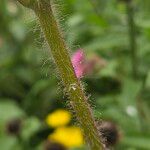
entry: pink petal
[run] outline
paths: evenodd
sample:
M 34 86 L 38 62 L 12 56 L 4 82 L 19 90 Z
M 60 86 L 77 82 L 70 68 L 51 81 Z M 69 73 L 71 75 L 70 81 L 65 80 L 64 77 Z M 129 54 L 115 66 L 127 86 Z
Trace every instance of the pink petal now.
M 79 78 L 83 77 L 84 71 L 84 67 L 81 65 L 77 65 L 79 66 L 74 67 L 75 73 L 77 77 L 78 78 Z
M 83 63 L 85 58 L 84 53 L 82 49 L 80 49 L 76 51 L 73 55 L 71 59 L 75 72 L 77 77 L 80 78 L 83 76 L 84 68 L 84 67 Z
M 76 51 L 73 55 L 71 60 L 72 60 L 73 65 L 77 65 L 84 61 L 85 55 L 84 57 L 84 53 L 82 49 L 80 49 Z

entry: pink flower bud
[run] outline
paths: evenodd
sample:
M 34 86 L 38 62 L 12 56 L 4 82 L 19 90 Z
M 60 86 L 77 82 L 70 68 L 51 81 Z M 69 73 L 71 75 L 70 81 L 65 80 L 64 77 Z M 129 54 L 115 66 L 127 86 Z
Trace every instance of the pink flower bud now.
M 75 72 L 77 77 L 80 78 L 83 76 L 84 70 L 84 64 L 85 58 L 84 53 L 82 49 L 80 49 L 76 51 L 73 55 L 71 59 Z
M 94 54 L 93 56 L 92 54 L 92 57 L 88 59 L 86 59 L 84 53 L 82 49 L 77 50 L 74 54 L 73 54 L 71 59 L 77 78 L 82 78 L 83 76 L 88 74 L 89 75 L 93 73 L 95 68 L 99 69 L 103 68 L 106 64 L 106 61 L 102 58 Z

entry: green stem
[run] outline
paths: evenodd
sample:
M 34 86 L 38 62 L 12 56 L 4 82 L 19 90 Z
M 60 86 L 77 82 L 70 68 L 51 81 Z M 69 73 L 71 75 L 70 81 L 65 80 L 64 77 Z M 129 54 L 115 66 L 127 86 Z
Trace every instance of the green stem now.
M 126 3 L 127 14 L 128 20 L 129 32 L 130 46 L 131 54 L 132 66 L 132 70 L 133 78 L 136 78 L 137 76 L 138 69 L 137 56 L 137 50 L 136 35 L 136 26 L 134 20 L 134 13 L 132 3 L 132 1 L 130 0 L 129 1 L 127 0 Z
M 94 120 L 89 104 L 87 103 L 87 99 L 83 90 L 82 86 L 76 76 L 74 71 L 68 51 L 68 48 L 67 48 L 63 39 L 60 32 L 51 7 L 51 2 L 48 0 L 38 0 L 34 6 L 34 10 L 39 19 L 40 24 L 46 39 L 49 45 L 51 50 L 52 56 L 56 65 L 58 72 L 62 80 L 63 86 L 65 87 L 65 91 L 69 98 L 71 104 L 82 129 L 85 137 L 85 140 L 89 146 L 91 150 L 101 150 L 102 148 L 102 143 L 101 145 L 99 134 L 96 126 Z
M 89 0 L 89 1 L 93 7 L 94 10 L 97 15 L 97 16 L 102 17 L 100 13 L 100 11 L 99 6 L 95 0 Z

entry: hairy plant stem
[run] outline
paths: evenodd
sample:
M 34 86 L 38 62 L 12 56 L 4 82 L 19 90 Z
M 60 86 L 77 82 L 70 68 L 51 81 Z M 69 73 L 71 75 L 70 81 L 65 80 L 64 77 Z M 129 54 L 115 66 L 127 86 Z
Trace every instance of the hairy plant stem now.
M 130 46 L 131 54 L 132 68 L 132 72 L 133 78 L 137 79 L 135 78 L 137 78 L 138 70 L 137 52 L 137 48 L 136 35 L 136 26 L 134 20 L 134 13 L 132 3 L 132 1 L 131 0 L 129 1 L 124 2 L 126 3 L 127 17 L 128 21 L 129 33 Z
M 56 65 L 56 67 L 60 76 L 62 80 L 63 85 L 68 96 L 71 104 L 81 127 L 83 131 L 85 138 L 85 140 L 91 150 L 101 150 L 102 148 L 102 143 L 101 145 L 99 134 L 90 108 L 87 102 L 87 99 L 84 92 L 83 91 L 82 86 L 77 78 L 75 74 L 67 48 L 59 30 L 57 23 L 52 11 L 51 2 L 48 0 L 39 0 L 34 3 L 34 7 L 32 7 L 35 12 L 35 13 L 39 19 L 40 24 L 46 39 L 49 45 L 51 50 L 52 56 Z

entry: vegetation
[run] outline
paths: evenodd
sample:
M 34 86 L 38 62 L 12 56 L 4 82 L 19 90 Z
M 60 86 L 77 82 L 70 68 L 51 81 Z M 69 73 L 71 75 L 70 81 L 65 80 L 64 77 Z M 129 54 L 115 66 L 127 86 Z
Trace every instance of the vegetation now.
M 150 136 L 150 105 L 149 101 L 150 97 L 150 73 L 149 69 L 150 59 L 150 29 L 149 10 L 150 4 L 149 0 L 104 0 L 74 0 L 56 1 L 52 8 L 54 12 L 54 16 L 50 16 L 50 5 L 46 14 L 46 6 L 41 5 L 44 9 L 38 10 L 32 7 L 40 19 L 40 23 L 45 32 L 47 40 L 50 45 L 53 60 L 49 53 L 49 49 L 40 28 L 36 17 L 31 9 L 26 9 L 16 1 L 8 0 L 0 0 L 0 66 L 0 144 L 2 150 L 22 150 L 27 149 L 39 150 L 48 149 L 52 150 L 56 149 L 87 149 L 87 144 L 83 144 L 82 137 L 83 139 L 82 130 L 85 134 L 84 137 L 91 146 L 91 149 L 96 150 L 101 148 L 95 146 L 95 141 L 102 141 L 106 148 L 113 147 L 117 150 L 149 150 L 150 146 L 149 142 Z M 55 22 L 54 18 L 57 18 L 59 26 L 65 32 L 58 35 L 56 30 L 49 35 L 49 29 L 52 29 L 51 22 Z M 87 106 L 82 89 L 91 96 L 86 95 L 94 113 L 94 120 Z M 67 55 L 66 47 L 60 38 L 64 33 L 64 40 L 70 51 L 71 60 Z M 74 95 L 74 84 L 70 87 L 70 82 L 77 83 L 78 87 L 77 93 Z M 50 116 L 54 116 L 54 126 L 46 119 Z M 66 95 L 64 97 L 64 87 L 66 87 L 65 91 L 72 101 L 70 105 Z M 60 110 L 65 113 L 60 118 L 59 114 L 54 113 Z M 80 59 L 80 63 L 74 61 L 74 58 Z M 66 138 L 61 138 L 60 134 L 64 134 Z M 70 143 L 65 141 L 70 136 Z M 98 139 L 98 131 L 102 140 Z M 78 125 L 76 119 L 80 121 L 79 128 Z M 84 83 L 82 88 L 79 81 Z M 54 58 L 56 66 L 52 63 Z M 77 76 L 74 75 L 73 66 Z M 69 114 L 68 109 L 74 113 Z M 59 76 L 63 78 L 59 82 Z M 78 100 L 81 96 L 83 101 Z M 20 0 L 21 4 L 25 1 Z M 26 6 L 29 7 L 27 0 Z M 47 1 L 43 0 L 41 4 Z M 62 118 L 61 122 L 57 122 Z M 63 58 L 63 63 L 60 62 Z

